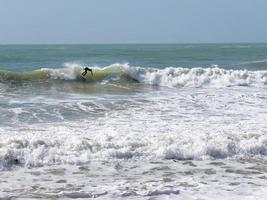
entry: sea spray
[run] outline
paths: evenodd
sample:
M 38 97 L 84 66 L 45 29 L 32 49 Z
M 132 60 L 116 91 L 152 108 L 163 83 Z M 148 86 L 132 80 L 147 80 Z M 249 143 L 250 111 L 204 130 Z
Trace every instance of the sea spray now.
M 93 75 L 83 78 L 81 74 L 83 67 L 77 64 L 72 65 L 66 65 L 66 67 L 54 69 L 50 68 L 43 68 L 39 70 L 35 70 L 30 72 L 19 73 L 4 71 L 0 71 L 0 82 L 17 81 L 33 81 L 47 79 L 71 81 L 86 81 L 100 82 L 104 80 L 108 83 L 109 78 L 111 81 L 116 75 L 117 80 L 121 79 L 122 85 L 126 81 L 125 77 L 132 81 L 137 81 L 144 84 L 161 86 L 172 87 L 218 87 L 241 86 L 248 86 L 261 87 L 267 84 L 267 71 L 230 70 L 223 69 L 218 67 L 206 68 L 202 68 L 198 67 L 196 68 L 168 67 L 160 69 L 152 68 L 146 68 L 130 66 L 127 64 L 113 64 L 102 69 L 100 68 L 93 68 Z

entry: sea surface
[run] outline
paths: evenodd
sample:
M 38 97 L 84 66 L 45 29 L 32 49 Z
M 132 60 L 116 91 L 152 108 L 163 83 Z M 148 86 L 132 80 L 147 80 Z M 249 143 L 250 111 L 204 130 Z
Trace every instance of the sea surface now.
M 144 45 L 131 44 L 127 45 L 0 45 L 0 199 L 55 199 L 59 198 L 138 199 L 240 199 L 245 200 L 266 199 L 267 195 L 267 44 L 148 44 Z M 93 75 L 89 71 L 84 78 L 81 74 L 84 67 L 93 68 Z

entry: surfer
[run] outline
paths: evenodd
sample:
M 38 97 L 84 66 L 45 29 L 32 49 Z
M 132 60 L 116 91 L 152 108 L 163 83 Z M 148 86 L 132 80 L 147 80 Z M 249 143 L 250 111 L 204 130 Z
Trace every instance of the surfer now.
M 82 76 L 85 76 L 86 75 L 88 71 L 90 71 L 93 77 L 93 73 L 92 69 L 91 69 L 87 67 L 85 67 L 84 69 L 84 73 L 83 71 Z

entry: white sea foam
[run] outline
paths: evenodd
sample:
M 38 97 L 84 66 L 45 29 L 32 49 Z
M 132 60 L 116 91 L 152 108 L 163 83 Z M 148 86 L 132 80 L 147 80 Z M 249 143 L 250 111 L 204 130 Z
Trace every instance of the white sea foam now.
M 264 199 L 266 191 L 267 119 L 267 94 L 264 86 L 265 72 L 258 72 L 225 70 L 215 67 L 206 69 L 202 68 L 184 69 L 185 68 L 147 69 L 116 64 L 106 68 L 110 69 L 119 67 L 132 77 L 144 84 L 132 84 L 126 93 L 99 92 L 95 93 L 77 93 L 50 91 L 41 94 L 37 92 L 23 94 L 10 93 L 1 99 L 0 134 L 0 198 L 18 197 L 63 198 L 88 198 L 97 197 L 105 199 L 122 199 L 126 197 L 130 199 L 162 199 L 166 198 L 181 199 L 208 198 L 213 199 L 218 196 L 224 199 L 238 198 L 247 199 L 257 198 Z M 66 77 L 68 81 L 80 66 L 68 69 L 65 75 L 58 72 L 55 77 Z M 169 87 L 149 87 L 150 84 Z M 229 85 L 237 87 L 224 87 Z
M 131 76 L 135 79 L 143 83 L 154 85 L 173 87 L 217 87 L 240 86 L 264 86 L 267 82 L 267 71 L 258 71 L 236 70 L 230 70 L 222 69 L 217 67 L 207 68 L 191 68 L 193 69 L 185 68 L 169 67 L 162 69 L 158 69 L 150 68 L 150 69 L 138 67 L 131 67 L 123 64 L 123 69 Z
M 147 68 L 137 67 L 131 66 L 127 64 L 122 64 L 116 63 L 109 66 L 102 68 L 96 67 L 92 68 L 97 71 L 109 70 L 110 75 L 119 69 L 121 69 L 121 73 L 126 73 L 135 80 L 145 84 L 162 86 L 173 87 L 212 87 L 217 88 L 221 87 L 238 86 L 248 86 L 261 87 L 267 85 L 267 71 L 259 71 L 237 70 L 229 70 L 220 68 L 216 65 L 209 68 L 204 68 L 198 67 L 194 68 L 172 67 L 168 67 L 160 69 L 154 68 Z M 70 80 L 76 80 L 80 74 L 82 70 L 83 66 L 79 64 L 71 63 L 66 63 L 63 68 L 55 69 L 45 68 L 41 69 L 44 71 L 48 71 L 53 79 Z M 110 83 L 107 79 L 104 79 L 106 83 Z
M 227 90 L 223 89 L 216 91 L 209 89 L 180 90 L 178 95 L 172 91 L 164 91 L 161 95 L 150 93 L 141 95 L 137 94 L 136 99 L 121 97 L 116 101 L 116 97 L 109 96 L 106 103 L 97 105 L 93 104 L 86 104 L 72 100 L 58 101 L 59 105 L 54 100 L 42 107 L 42 113 L 36 113 L 36 117 L 48 116 L 52 117 L 58 115 L 61 120 L 68 116 L 64 112 L 72 113 L 76 118 L 75 112 L 90 114 L 97 111 L 99 114 L 96 119 L 91 117 L 87 120 L 68 122 L 61 124 L 63 122 L 31 125 L 23 123 L 17 128 L 2 129 L 0 136 L 0 165 L 2 169 L 8 168 L 18 164 L 14 159 L 18 159 L 19 163 L 26 166 L 39 166 L 68 163 L 72 164 L 87 163 L 93 160 L 128 159 L 141 159 L 150 160 L 154 158 L 160 159 L 193 160 L 260 157 L 267 155 L 266 116 L 264 106 L 266 97 L 255 89 L 255 93 L 247 93 L 241 90 Z M 26 114 L 35 111 L 31 107 L 23 109 L 11 109 L 18 115 Z M 114 102 L 118 107 L 107 104 L 109 102 Z
M 74 64 L 68 63 L 67 62 L 64 66 L 64 68 L 55 69 L 47 68 L 42 68 L 41 71 L 48 71 L 50 74 L 51 78 L 55 79 L 66 80 L 75 80 L 82 69 L 82 66 L 78 64 L 72 63 Z

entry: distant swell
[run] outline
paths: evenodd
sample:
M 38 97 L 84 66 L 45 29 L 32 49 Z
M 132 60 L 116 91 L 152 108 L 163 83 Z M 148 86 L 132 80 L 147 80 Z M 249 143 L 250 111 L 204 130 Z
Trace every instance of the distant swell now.
M 248 86 L 261 87 L 267 85 L 267 71 L 230 70 L 228 70 L 216 67 L 208 68 L 195 68 L 171 67 L 167 67 L 162 69 L 152 68 L 134 67 L 127 64 L 115 64 L 102 68 L 93 68 L 94 75 L 88 74 L 85 80 L 82 76 L 83 66 L 76 64 L 65 64 L 64 68 L 59 68 L 55 69 L 51 68 L 44 68 L 28 72 L 20 73 L 5 71 L 0 71 L 0 82 L 19 81 L 23 81 L 42 80 L 46 79 L 70 81 L 100 82 L 104 80 L 106 81 L 116 77 L 118 81 L 137 81 L 144 84 L 169 87 L 218 87 L 241 86 Z

